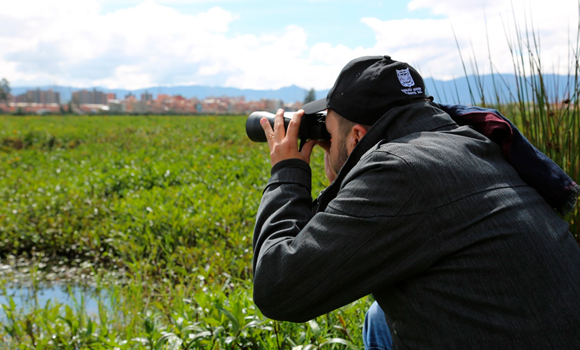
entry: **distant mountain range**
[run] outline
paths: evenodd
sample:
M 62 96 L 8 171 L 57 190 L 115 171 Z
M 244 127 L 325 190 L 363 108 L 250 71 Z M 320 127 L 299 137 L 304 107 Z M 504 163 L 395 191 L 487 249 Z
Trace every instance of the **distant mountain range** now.
M 523 101 L 530 101 L 534 98 L 535 90 L 531 85 L 539 86 L 540 80 L 538 76 L 527 77 L 526 79 L 517 78 L 512 74 L 496 74 L 494 75 L 485 75 L 480 77 L 472 76 L 464 77 L 449 81 L 444 81 L 426 78 L 425 83 L 428 94 L 432 95 L 436 102 L 453 104 L 457 103 L 466 104 L 480 104 L 483 96 L 486 102 L 491 103 L 497 102 L 498 98 L 500 103 L 520 101 L 519 95 Z M 570 77 L 562 75 L 547 74 L 542 76 L 546 94 L 550 101 L 560 101 L 570 98 L 570 92 L 575 90 L 574 86 L 580 82 L 574 82 L 574 77 Z
M 514 75 L 505 74 L 485 75 L 478 78 L 472 76 L 459 78 L 449 81 L 436 80 L 431 78 L 426 78 L 425 83 L 428 94 L 434 96 L 436 102 L 447 103 L 462 103 L 466 104 L 481 103 L 481 90 L 483 90 L 486 101 L 495 101 L 496 91 L 502 102 L 517 100 L 518 83 Z M 147 92 L 155 97 L 159 94 L 180 95 L 186 98 L 195 97 L 201 99 L 226 96 L 233 97 L 243 97 L 247 100 L 274 99 L 279 99 L 285 102 L 303 101 L 309 90 L 295 85 L 274 90 L 260 90 L 190 85 L 192 86 L 154 87 L 134 90 L 120 89 L 109 89 L 95 86 L 94 89 L 108 93 L 115 93 L 118 99 L 122 99 L 129 94 L 133 94 L 139 99 L 141 94 Z M 552 98 L 565 99 L 570 90 L 568 86 L 573 83 L 567 76 L 559 75 L 544 75 L 543 79 L 548 90 L 548 95 Z M 70 100 L 74 91 L 82 90 L 82 88 L 49 85 L 47 86 L 28 86 L 12 87 L 12 95 L 18 95 L 37 88 L 44 90 L 51 89 L 60 93 L 61 102 L 65 103 Z M 329 90 L 316 90 L 316 99 L 326 96 Z M 527 95 L 532 96 L 528 85 Z M 91 91 L 94 88 L 84 88 Z

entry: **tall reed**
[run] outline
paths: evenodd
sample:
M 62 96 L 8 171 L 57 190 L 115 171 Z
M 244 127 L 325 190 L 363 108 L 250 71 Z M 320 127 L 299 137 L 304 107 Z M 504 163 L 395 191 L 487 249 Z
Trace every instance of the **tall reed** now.
M 498 72 L 489 48 L 488 37 L 488 57 L 491 74 L 491 89 L 487 88 L 485 83 L 489 81 L 480 72 L 477 60 L 473 58 L 469 61 L 471 68 L 470 75 L 456 37 L 456 41 L 471 101 L 460 101 L 456 81 L 455 92 L 448 95 L 454 96 L 454 101 L 460 103 L 468 103 L 496 109 L 513 122 L 529 141 L 537 148 L 548 156 L 564 170 L 577 184 L 580 179 L 580 16 L 578 18 L 575 39 L 569 38 L 568 67 L 566 75 L 547 74 L 542 62 L 540 35 L 534 29 L 533 22 L 527 20 L 523 28 L 514 20 L 514 34 L 510 35 L 506 26 L 504 31 L 512 62 L 515 84 L 509 84 L 510 76 Z M 577 205 L 573 212 L 563 217 L 569 222 L 571 231 L 580 245 L 580 211 Z M 435 85 L 435 96 L 447 96 L 446 92 Z M 474 52 L 472 57 L 478 57 Z

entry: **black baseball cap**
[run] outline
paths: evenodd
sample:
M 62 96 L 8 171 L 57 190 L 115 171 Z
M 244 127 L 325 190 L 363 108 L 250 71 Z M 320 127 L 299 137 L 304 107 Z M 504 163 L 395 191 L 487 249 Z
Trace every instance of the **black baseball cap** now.
M 326 98 L 317 100 L 304 105 L 305 114 L 313 114 L 327 109 L 331 109 L 350 121 L 361 124 L 372 125 L 391 108 L 426 98 L 424 81 L 419 73 L 412 67 L 406 63 L 392 60 L 390 56 L 365 56 L 350 61 L 342 70 Z

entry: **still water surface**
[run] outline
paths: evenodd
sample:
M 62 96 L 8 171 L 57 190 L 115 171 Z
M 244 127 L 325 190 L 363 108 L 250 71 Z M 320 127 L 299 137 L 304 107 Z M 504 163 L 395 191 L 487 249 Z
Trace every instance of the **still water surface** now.
M 98 314 L 98 305 L 99 295 L 94 288 L 77 285 L 48 285 L 41 286 L 35 290 L 31 287 L 22 286 L 6 288 L 0 292 L 0 304 L 5 305 L 9 305 L 9 296 L 13 299 L 17 309 L 28 310 L 32 310 L 36 306 L 42 308 L 49 302 L 53 305 L 57 303 L 69 306 L 74 309 L 83 305 L 88 314 Z M 100 292 L 100 301 L 106 300 L 107 297 L 105 292 Z

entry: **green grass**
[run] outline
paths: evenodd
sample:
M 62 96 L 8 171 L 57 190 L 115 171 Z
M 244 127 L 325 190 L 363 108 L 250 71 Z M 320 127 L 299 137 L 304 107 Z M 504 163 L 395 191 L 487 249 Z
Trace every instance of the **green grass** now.
M 221 349 L 248 348 L 254 349 L 333 348 L 360 348 L 363 314 L 371 300 L 365 299 L 305 324 L 278 322 L 264 318 L 254 305 L 251 296 L 251 239 L 255 216 L 263 187 L 270 175 L 267 145 L 250 143 L 244 132 L 244 117 L 0 117 L 0 201 L 0 256 L 5 264 L 12 257 L 24 257 L 32 263 L 27 266 L 32 281 L 53 271 L 55 266 L 67 265 L 75 267 L 78 275 L 87 275 L 108 297 L 101 300 L 98 314 L 89 315 L 82 306 L 82 300 L 74 307 L 52 302 L 26 310 L 11 303 L 3 306 L 6 319 L 0 333 L 0 348 L 43 348 L 143 349 L 204 348 Z M 322 151 L 314 153 L 313 197 L 327 185 L 322 167 Z
M 81 299 L 73 306 L 50 302 L 27 310 L 17 306 L 11 298 L 4 308 L 4 317 L 0 330 L 0 349 L 290 349 L 294 350 L 362 348 L 361 331 L 364 312 L 372 302 L 366 298 L 304 324 L 278 322 L 264 318 L 252 302 L 251 269 L 251 241 L 255 214 L 270 170 L 267 145 L 250 143 L 244 134 L 244 117 L 170 117 L 154 116 L 132 117 L 16 117 L 0 117 L 0 262 L 25 271 L 24 277 L 37 287 L 39 276 L 52 276 L 53 280 L 74 270 L 78 280 L 85 276 L 107 297 L 99 301 L 99 312 L 88 315 Z M 580 25 L 576 41 L 570 45 L 570 68 L 565 99 L 560 101 L 543 79 L 538 40 L 533 34 L 516 30 L 516 37 L 508 40 L 519 85 L 517 91 L 506 91 L 500 80 L 494 82 L 494 96 L 485 96 L 481 80 L 470 86 L 472 103 L 497 108 L 514 123 L 534 145 L 553 159 L 575 180 L 580 179 L 580 64 Z M 322 153 L 318 148 L 313 157 L 313 197 L 328 184 L 324 176 Z M 580 243 L 580 213 L 578 208 L 566 218 Z M 4 271 L 0 288 L 7 286 L 14 276 Z
M 0 117 L 0 202 L 0 255 L 6 263 L 9 256 L 26 257 L 33 262 L 31 267 L 36 274 L 48 273 L 57 262 L 79 267 L 77 274 L 93 275 L 98 289 L 105 289 L 110 298 L 102 301 L 98 315 L 88 315 L 80 305 L 76 308 L 54 303 L 39 305 L 32 310 L 19 310 L 14 304 L 4 306 L 8 321 L 0 334 L 7 349 L 17 343 L 22 348 L 175 348 L 176 344 L 193 348 L 254 348 L 271 349 L 326 344 L 325 348 L 358 348 L 361 344 L 360 327 L 368 299 L 306 324 L 281 323 L 265 319 L 255 307 L 251 297 L 251 241 L 255 215 L 270 168 L 266 144 L 252 144 L 244 134 L 244 117 Z M 314 195 L 325 187 L 322 154 L 319 150 L 314 185 Z M 106 277 L 111 271 L 116 271 L 114 278 Z
M 37 287 L 41 279 L 64 266 L 71 266 L 77 276 L 86 276 L 106 297 L 99 300 L 99 313 L 89 314 L 79 299 L 74 307 L 50 301 L 27 310 L 11 301 L 3 306 L 5 317 L 0 333 L 0 348 L 43 349 L 238 349 L 356 349 L 362 347 L 361 331 L 364 312 L 372 301 L 364 299 L 305 324 L 279 322 L 266 319 L 253 304 L 251 292 L 252 230 L 263 187 L 267 181 L 270 169 L 267 145 L 250 143 L 244 132 L 245 117 L 171 117 L 153 116 L 131 117 L 4 117 L 0 121 L 0 257 L 2 263 L 16 265 L 19 257 L 27 261 L 25 278 Z M 516 123 L 536 145 L 569 171 L 578 172 L 577 150 L 564 156 L 543 146 L 542 141 L 557 139 L 574 149 L 575 136 L 562 139 L 559 127 L 551 135 L 530 133 L 529 118 L 549 118 L 568 118 L 556 125 L 578 124 L 578 103 L 563 104 L 557 117 L 539 112 L 531 103 L 526 105 L 531 114 L 523 114 L 519 104 L 495 105 Z M 326 186 L 321 149 L 313 155 L 313 197 Z M 577 231 L 578 211 L 567 218 Z M 8 286 L 12 278 L 5 274 L 0 286 Z

